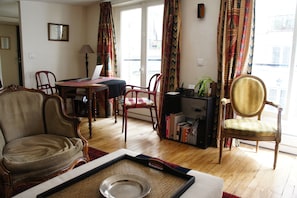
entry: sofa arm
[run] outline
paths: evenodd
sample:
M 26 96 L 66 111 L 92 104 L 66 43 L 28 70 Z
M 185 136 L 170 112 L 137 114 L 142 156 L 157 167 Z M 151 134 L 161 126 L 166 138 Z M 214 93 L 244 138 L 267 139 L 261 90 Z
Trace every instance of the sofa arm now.
M 6 144 L 5 139 L 2 132 L 2 130 L 0 127 L 0 162 L 3 156 L 4 155 L 2 155 L 5 144 Z
M 45 100 L 44 105 L 44 114 L 45 128 L 47 133 L 52 134 L 61 135 L 69 137 L 81 137 L 78 133 L 80 121 L 79 119 L 75 117 L 71 117 L 66 114 L 64 108 L 62 98 L 56 95 L 52 95 Z

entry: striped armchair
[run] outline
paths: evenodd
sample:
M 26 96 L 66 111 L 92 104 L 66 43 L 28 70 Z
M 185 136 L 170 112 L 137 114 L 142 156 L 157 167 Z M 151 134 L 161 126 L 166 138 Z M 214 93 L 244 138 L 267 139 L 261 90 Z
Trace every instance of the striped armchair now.
M 281 141 L 281 116 L 282 108 L 272 102 L 266 101 L 266 88 L 264 82 L 258 77 L 250 75 L 241 75 L 232 82 L 230 90 L 230 99 L 224 98 L 221 101 L 222 109 L 222 116 L 220 140 L 219 163 L 222 163 L 222 157 L 224 144 L 224 140 L 231 138 L 230 149 L 231 151 L 232 143 L 232 138 L 256 141 L 256 151 L 258 151 L 259 141 L 275 141 L 274 158 L 273 169 L 276 169 L 277 157 L 279 148 L 279 144 Z M 276 109 L 276 117 L 273 123 L 269 122 L 265 122 L 261 120 L 261 114 L 265 105 L 269 105 Z M 228 104 L 230 104 L 235 116 L 230 119 L 226 119 L 226 109 Z

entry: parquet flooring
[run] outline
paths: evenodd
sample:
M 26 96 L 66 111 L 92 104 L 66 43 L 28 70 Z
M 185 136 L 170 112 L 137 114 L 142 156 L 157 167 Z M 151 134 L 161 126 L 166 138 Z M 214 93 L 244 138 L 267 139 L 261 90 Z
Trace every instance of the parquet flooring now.
M 255 148 L 241 143 L 240 147 L 233 147 L 231 152 L 226 148 L 223 152 L 223 159 L 222 164 L 218 164 L 218 156 L 219 152 L 218 148 L 210 147 L 206 149 L 201 149 L 193 146 L 164 139 L 160 141 L 157 133 L 153 130 L 150 122 L 133 119 L 128 119 L 128 134 L 126 144 L 124 141 L 124 135 L 121 131 L 121 117 L 118 118 L 118 123 L 114 124 L 114 118 L 98 118 L 93 123 L 93 137 L 89 138 L 88 126 L 87 119 L 82 118 L 81 129 L 81 133 L 86 137 L 89 142 L 90 146 L 110 153 L 121 148 L 129 149 L 144 154 L 159 158 L 172 163 L 185 167 L 214 175 L 224 179 L 224 191 L 237 195 L 244 198 L 297 198 L 297 156 L 287 154 L 283 153 L 279 153 L 276 171 L 272 169 L 274 151 L 260 148 L 258 153 L 255 152 Z

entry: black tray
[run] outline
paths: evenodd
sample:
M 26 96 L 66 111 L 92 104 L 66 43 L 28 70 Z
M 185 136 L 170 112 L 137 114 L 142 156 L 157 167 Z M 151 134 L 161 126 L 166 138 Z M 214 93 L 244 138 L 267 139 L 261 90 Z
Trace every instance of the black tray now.
M 164 171 L 165 173 L 173 175 L 180 178 L 184 179 L 185 181 L 182 186 L 178 189 L 176 189 L 176 191 L 173 195 L 169 196 L 174 198 L 179 197 L 195 182 L 195 177 L 190 175 L 188 175 L 184 172 L 184 168 L 182 167 L 174 168 L 169 164 L 161 160 L 155 158 L 151 158 L 147 156 L 143 155 L 138 155 L 140 156 L 133 157 L 129 155 L 123 155 L 121 156 L 116 158 L 95 168 L 84 173 L 74 178 L 54 187 L 38 195 L 37 194 L 37 198 L 44 198 L 54 194 L 55 193 L 60 191 L 67 187 L 88 177 L 99 172 L 104 169 L 124 159 L 133 161 L 134 162 L 138 163 L 146 167 L 152 168 L 159 171 Z

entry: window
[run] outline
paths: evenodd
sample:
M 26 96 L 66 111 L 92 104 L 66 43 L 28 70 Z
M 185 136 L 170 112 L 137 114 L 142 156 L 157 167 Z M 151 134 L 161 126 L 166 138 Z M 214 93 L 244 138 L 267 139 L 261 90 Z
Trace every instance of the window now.
M 118 68 L 120 69 L 119 73 L 121 78 L 126 80 L 126 83 L 135 85 L 144 86 L 148 85 L 148 81 L 152 75 L 161 71 L 161 56 L 163 13 L 163 1 L 159 1 L 154 3 L 150 2 L 126 6 L 118 6 L 115 10 L 115 27 L 117 34 L 118 50 L 117 48 L 118 60 Z
M 297 98 L 297 82 L 296 84 L 297 74 L 296 66 L 297 56 L 297 39 L 296 0 L 258 0 L 256 3 L 255 41 L 254 56 L 252 74 L 261 77 L 267 86 L 267 96 L 268 100 L 273 101 L 279 104 L 283 107 L 282 119 L 283 125 L 283 138 L 286 134 L 291 137 L 297 137 L 297 133 L 294 127 L 294 123 L 297 119 L 297 108 L 296 104 Z M 265 109 L 264 115 L 267 119 L 271 113 L 271 109 Z M 286 144 L 285 139 L 284 137 L 281 143 Z

